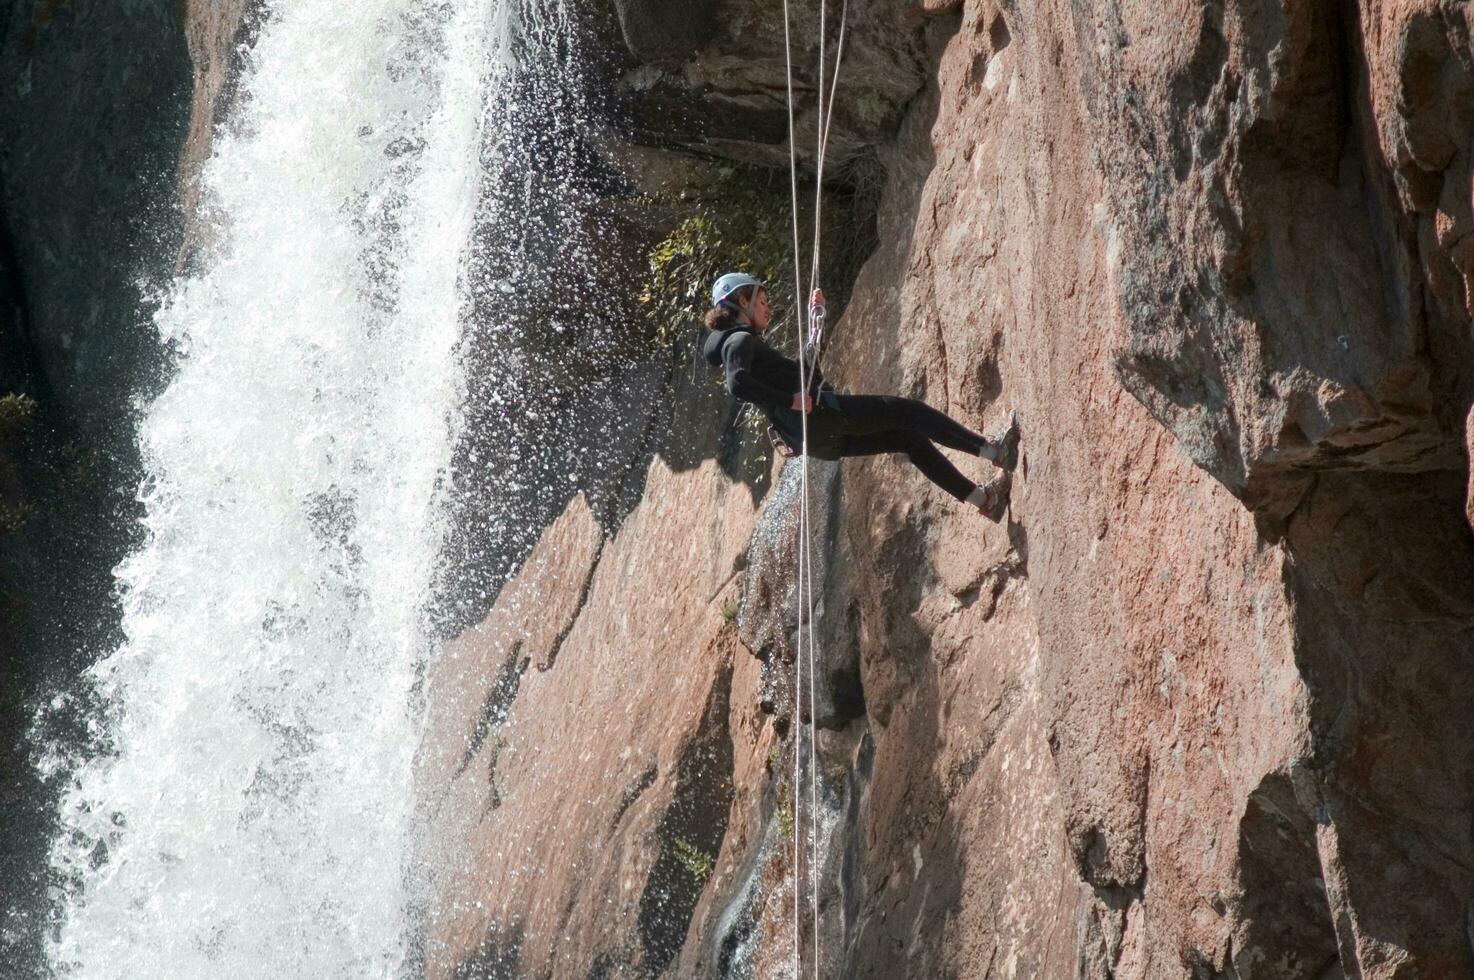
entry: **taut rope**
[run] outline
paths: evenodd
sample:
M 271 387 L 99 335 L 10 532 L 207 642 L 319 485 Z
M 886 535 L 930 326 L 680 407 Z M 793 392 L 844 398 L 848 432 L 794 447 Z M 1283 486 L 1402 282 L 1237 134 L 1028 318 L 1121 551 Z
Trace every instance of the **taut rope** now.
M 801 492 L 798 535 L 798 622 L 794 694 L 794 773 L 792 786 L 794 898 L 793 913 L 793 976 L 801 977 L 800 880 L 801 851 L 800 846 L 799 796 L 801 788 L 802 701 L 804 669 L 807 665 L 810 721 L 808 734 L 810 783 L 808 832 L 810 836 L 809 873 L 812 904 L 813 976 L 818 980 L 821 960 L 820 945 L 818 778 L 815 730 L 817 641 L 814 622 L 813 555 L 808 472 L 808 411 L 801 411 Z M 818 283 L 821 267 L 823 186 L 825 161 L 845 37 L 849 0 L 843 2 L 834 69 L 826 96 L 826 45 L 827 11 L 824 0 L 820 1 L 816 168 L 813 247 L 810 268 L 810 285 Z M 798 175 L 793 91 L 792 40 L 788 0 L 783 3 L 788 116 L 795 301 L 800 303 L 807 294 L 801 278 L 798 208 Z M 800 405 L 809 394 L 810 349 L 816 366 L 822 349 L 824 310 L 808 305 L 807 329 L 798 331 L 800 387 Z

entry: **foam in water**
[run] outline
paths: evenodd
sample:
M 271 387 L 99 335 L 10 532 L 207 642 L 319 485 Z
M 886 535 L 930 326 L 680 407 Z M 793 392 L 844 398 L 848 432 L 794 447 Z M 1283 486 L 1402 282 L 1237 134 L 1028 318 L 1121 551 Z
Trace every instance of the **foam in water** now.
M 89 677 L 108 713 L 98 724 L 110 751 L 69 771 L 52 864 L 69 884 L 47 954 L 58 974 L 102 978 L 394 977 L 404 969 L 409 900 L 405 862 L 413 811 L 410 765 L 417 738 L 412 687 L 429 644 L 422 611 L 438 543 L 437 502 L 450 458 L 460 388 L 456 352 L 464 299 L 459 279 L 474 222 L 483 119 L 507 51 L 505 5 L 474 0 L 295 0 L 272 5 L 242 82 L 242 104 L 203 173 L 214 242 L 200 272 L 175 283 L 157 319 L 159 330 L 180 356 L 173 382 L 147 410 L 139 436 L 146 463 L 147 543 L 118 569 L 126 640 Z

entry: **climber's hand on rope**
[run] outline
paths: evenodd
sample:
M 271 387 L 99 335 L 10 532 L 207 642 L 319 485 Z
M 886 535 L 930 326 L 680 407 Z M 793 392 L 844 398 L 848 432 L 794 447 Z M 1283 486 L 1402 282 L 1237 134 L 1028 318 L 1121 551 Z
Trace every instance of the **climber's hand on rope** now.
M 822 289 L 817 288 L 813 290 L 810 303 L 810 309 L 819 311 L 821 315 L 825 308 L 825 297 Z
M 814 401 L 808 394 L 794 393 L 791 403 L 791 409 L 806 414 L 812 414 L 814 407 Z

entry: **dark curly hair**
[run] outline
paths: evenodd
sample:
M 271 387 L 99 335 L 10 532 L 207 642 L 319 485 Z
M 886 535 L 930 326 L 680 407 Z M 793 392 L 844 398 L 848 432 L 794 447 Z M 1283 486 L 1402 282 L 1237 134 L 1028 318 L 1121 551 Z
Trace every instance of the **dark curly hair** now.
M 743 302 L 751 301 L 760 287 L 755 285 L 748 285 L 734 291 L 729 297 L 710 309 L 704 316 L 704 322 L 707 329 L 713 331 L 723 330 L 738 324 L 740 309 L 739 300 Z

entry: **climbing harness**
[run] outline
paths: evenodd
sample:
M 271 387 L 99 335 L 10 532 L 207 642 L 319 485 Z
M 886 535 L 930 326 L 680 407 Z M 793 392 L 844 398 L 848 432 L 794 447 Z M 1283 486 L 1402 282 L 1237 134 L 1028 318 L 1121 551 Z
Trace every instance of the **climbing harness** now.
M 809 311 L 809 321 L 807 346 L 813 353 L 813 360 L 816 365 L 822 351 L 823 326 L 826 308 L 821 304 L 811 304 Z M 786 459 L 793 458 L 799 454 L 782 434 L 776 426 L 769 425 L 766 430 L 774 451 Z M 819 391 L 814 391 L 814 400 L 817 404 Z M 805 373 L 801 366 L 800 370 L 801 380 Z M 811 365 L 808 377 L 813 377 Z
M 797 455 L 795 451 L 782 436 L 775 426 L 769 425 L 767 428 L 767 434 L 774 450 L 781 456 L 786 459 L 792 458 Z
M 794 694 L 794 771 L 791 793 L 793 824 L 793 975 L 796 980 L 802 975 L 800 912 L 802 856 L 799 811 L 803 730 L 801 707 L 805 668 L 808 674 L 809 735 L 809 886 L 812 904 L 813 976 L 818 980 L 820 968 L 818 870 L 819 842 L 816 742 L 815 738 L 817 641 L 814 624 L 813 557 L 808 478 L 808 412 L 801 409 L 801 470 L 797 561 L 798 613 Z M 819 0 L 818 86 L 814 230 L 809 277 L 811 287 L 819 281 L 821 261 L 824 164 L 845 39 L 849 0 L 843 0 L 833 74 L 826 94 L 826 52 L 827 0 Z M 789 0 L 783 0 L 795 299 L 800 302 L 808 294 L 802 283 L 798 213 L 798 176 L 794 106 L 792 40 Z M 812 302 L 808 306 L 807 330 L 798 330 L 801 407 L 809 393 L 809 370 L 816 365 L 822 346 L 825 310 Z M 779 452 L 792 457 L 792 449 L 784 442 Z M 814 350 L 812 366 L 808 356 Z

